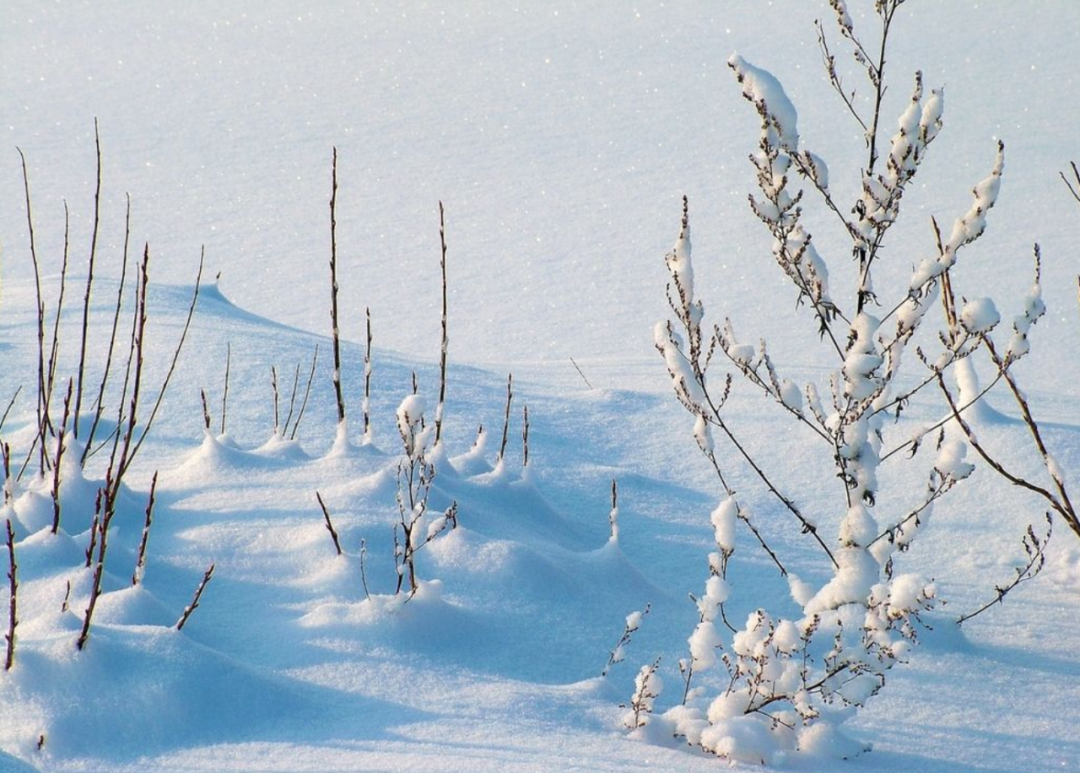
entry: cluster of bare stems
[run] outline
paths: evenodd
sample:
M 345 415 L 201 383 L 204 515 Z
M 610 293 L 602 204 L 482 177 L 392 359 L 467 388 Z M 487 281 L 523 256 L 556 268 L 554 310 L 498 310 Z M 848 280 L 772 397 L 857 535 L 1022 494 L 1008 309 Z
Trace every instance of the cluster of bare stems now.
M 43 293 L 26 155 L 19 151 L 22 165 L 29 244 L 35 283 L 37 358 L 36 431 L 30 448 L 17 472 L 13 469 L 9 445 L 0 440 L 3 449 L 5 504 L 12 500 L 14 487 L 30 469 L 48 482 L 53 506 L 52 534 L 62 529 L 61 492 L 65 465 L 74 463 L 82 467 L 99 454 L 107 459 L 104 484 L 97 493 L 86 564 L 94 569 L 91 592 L 76 645 L 82 650 L 89 636 L 94 611 L 100 592 L 111 525 L 124 481 L 154 423 L 186 339 L 201 287 L 202 257 L 186 319 L 164 378 L 148 411 L 144 378 L 147 332 L 150 247 L 145 244 L 141 261 L 136 262 L 134 289 L 128 287 L 131 203 L 128 196 L 120 278 L 115 299 L 107 350 L 96 385 L 92 380 L 87 340 L 94 287 L 100 217 L 102 163 L 100 138 L 95 120 L 95 138 L 97 165 L 93 224 L 78 343 L 76 375 L 67 380 L 66 390 L 60 391 L 61 318 L 66 298 L 70 252 L 70 218 L 66 201 L 64 207 L 64 241 L 59 288 L 54 307 L 52 325 L 47 325 L 48 305 Z M 145 571 L 146 549 L 154 498 L 152 486 L 133 582 L 137 584 Z M 115 417 L 115 429 L 101 437 L 102 420 L 110 411 Z M 21 391 L 20 387 L 0 419 L 0 430 Z M 111 382 L 114 376 L 120 380 L 119 391 Z M 122 322 L 126 311 L 130 321 Z M 64 396 L 58 408 L 58 394 Z
M 893 580 L 893 552 L 906 549 L 934 504 L 972 472 L 953 448 L 962 440 L 1009 482 L 1035 493 L 1080 536 L 1080 526 L 1059 467 L 1047 448 L 1011 367 L 1028 352 L 1027 333 L 1042 313 L 1037 246 L 1034 287 L 1013 327 L 1011 343 L 1001 350 L 991 337 L 998 315 L 977 304 L 958 308 L 953 290 L 957 253 L 982 235 L 1000 183 L 1003 153 L 1001 142 L 992 174 L 974 188 L 971 208 L 944 238 L 933 222 L 938 254 L 918 265 L 909 284 L 888 301 L 873 281 L 875 265 L 882 259 L 903 198 L 941 126 L 942 92 L 925 95 L 919 73 L 897 134 L 886 144 L 881 127 L 888 38 L 901 0 L 880 0 L 874 4 L 880 27 L 880 47 L 870 50 L 856 33 L 844 2 L 832 0 L 837 29 L 870 87 L 868 100 L 844 86 L 822 24 L 817 24 L 818 40 L 828 80 L 864 133 L 867 151 L 860 196 L 853 207 L 835 200 L 824 160 L 799 147 L 793 109 L 766 74 L 736 56 L 729 64 L 761 119 L 761 139 L 753 162 L 759 193 L 750 196 L 751 209 L 773 237 L 773 256 L 812 315 L 821 341 L 836 361 L 826 404 L 813 382 L 802 389 L 780 375 L 762 340 L 759 348 L 738 343 L 731 321 L 703 330 L 704 307 L 694 294 L 687 202 L 684 197 L 680 237 L 666 259 L 671 279 L 666 293 L 675 321 L 657 329 L 657 347 L 667 363 L 677 398 L 696 419 L 694 436 L 730 500 L 737 496 L 714 447 L 713 433 L 718 431 L 797 526 L 817 544 L 839 581 L 863 559 L 881 562 L 883 582 Z M 744 713 L 768 715 L 782 704 L 808 720 L 816 716 L 815 701 L 859 704 L 879 689 L 885 672 L 898 657 L 886 632 L 911 640 L 921 611 L 933 606 L 933 591 L 928 585 L 911 609 L 896 610 L 880 599 L 850 599 L 867 618 L 880 619 L 880 629 L 857 631 L 806 625 L 803 636 L 835 635 L 836 647 L 812 664 L 810 641 L 771 653 L 773 659 L 805 657 L 800 679 L 782 689 L 765 676 L 772 622 L 764 618 L 754 636 L 764 637 L 757 652 L 723 656 L 732 684 L 749 694 Z M 778 487 L 762 462 L 751 454 L 723 411 L 732 386 L 732 370 L 803 426 L 834 464 L 846 511 L 833 548 L 818 534 L 818 521 Z M 1045 486 L 1010 470 L 977 437 L 964 414 L 1000 381 L 1006 383 L 1050 475 Z M 803 190 L 792 190 L 793 171 L 800 175 L 848 237 L 858 277 L 851 309 L 830 295 L 827 268 L 802 220 Z M 916 456 L 925 438 L 936 435 L 938 456 L 921 499 L 879 522 L 874 515 L 880 499 L 877 470 L 888 461 Z M 911 399 L 936 385 L 948 406 L 947 415 L 920 436 L 889 446 L 889 429 Z M 940 296 L 945 318 L 935 352 L 912 346 L 926 373 L 912 386 L 900 387 L 901 358 Z M 973 368 L 969 358 L 984 352 L 994 369 L 990 384 L 973 394 L 955 395 L 945 379 L 949 371 Z M 1029 560 L 1009 583 L 998 586 L 988 607 L 1041 569 L 1046 540 L 1029 527 L 1022 543 Z M 737 515 L 784 576 L 788 570 L 740 503 Z M 710 574 L 726 579 L 730 550 L 724 546 L 710 561 Z M 694 658 L 683 663 L 684 703 L 690 692 Z M 723 357 L 730 371 L 717 380 L 708 369 Z M 846 698 L 844 686 L 858 682 L 857 699 Z M 734 632 L 720 601 L 720 619 Z M 974 370 L 964 370 L 967 383 L 974 381 Z

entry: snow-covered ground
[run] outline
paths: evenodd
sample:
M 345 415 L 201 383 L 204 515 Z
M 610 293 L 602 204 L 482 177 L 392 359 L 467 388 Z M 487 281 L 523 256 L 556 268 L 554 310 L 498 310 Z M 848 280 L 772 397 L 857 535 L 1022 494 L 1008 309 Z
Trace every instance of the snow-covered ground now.
M 92 579 L 83 559 L 104 463 L 91 458 L 84 481 L 65 482 L 62 534 L 51 536 L 52 502 L 23 478 L 17 524 L 21 622 L 14 670 L 0 673 L 0 768 L 83 771 L 712 770 L 726 763 L 656 735 L 628 738 L 620 722 L 639 667 L 663 655 L 661 710 L 678 702 L 676 661 L 685 654 L 713 540 L 708 516 L 723 495 L 653 348 L 653 323 L 666 317 L 664 254 L 676 236 L 683 193 L 691 198 L 697 291 L 711 321 L 731 317 L 747 341 L 763 336 L 787 377 L 825 382 L 814 330 L 793 327 L 795 296 L 770 258 L 770 238 L 747 208 L 758 123 L 725 63 L 734 51 L 779 76 L 797 106 L 803 143 L 828 160 L 838 199 L 855 201 L 863 139 L 822 76 L 812 21 L 830 10 L 815 3 L 556 3 L 303 7 L 285 3 L 149 5 L 6 2 L 0 11 L 0 411 L 24 387 L 1 433 L 22 463 L 34 432 L 37 323 L 18 145 L 27 157 L 45 299 L 57 298 L 65 200 L 71 209 L 71 278 L 61 340 L 62 380 L 74 372 L 93 213 L 95 116 L 99 121 L 104 169 L 90 360 L 95 378 L 107 346 L 123 242 L 125 193 L 132 194 L 132 254 L 151 244 L 147 389 L 156 392 L 183 324 L 202 245 L 206 280 L 180 364 L 113 523 L 104 588 L 85 651 L 74 648 Z M 917 67 L 929 87 L 946 86 L 945 126 L 908 196 L 877 286 L 902 281 L 934 248 L 930 215 L 947 224 L 969 207 L 971 187 L 992 167 L 996 137 L 1006 141 L 1004 182 L 986 234 L 965 257 L 957 292 L 994 296 L 1005 319 L 1019 312 L 1030 282 L 1031 242 L 1042 243 L 1046 316 L 1033 331 L 1033 353 L 1017 370 L 1065 474 L 1080 475 L 1080 315 L 1075 298 L 1077 207 L 1056 174 L 1077 156 L 1080 6 L 1064 3 L 911 3 L 902 6 L 894 33 L 886 121 L 901 112 Z M 934 575 L 942 599 L 919 646 L 846 730 L 875 750 L 844 763 L 796 754 L 778 765 L 806 771 L 1066 771 L 1080 768 L 1077 632 L 1080 543 L 1058 522 L 1043 575 L 958 631 L 953 620 L 988 599 L 1023 557 L 1019 539 L 1042 507 L 980 469 L 939 508 L 902 569 Z M 417 553 L 422 590 L 407 605 L 383 597 L 394 590 L 395 475 L 402 448 L 393 414 L 416 376 L 432 420 L 439 381 L 439 200 L 447 212 L 451 360 L 445 446 L 432 494 L 433 510 L 458 502 L 458 524 Z M 835 532 L 832 471 L 778 409 L 737 383 L 731 406 L 739 432 L 781 485 Z M 338 232 L 349 442 L 335 443 L 328 290 L 330 157 L 338 148 Z M 795 608 L 773 566 L 741 533 L 729 613 L 739 623 L 758 606 Z M 828 567 L 743 468 L 734 482 L 803 580 L 825 582 Z M 298 363 L 302 386 L 316 343 L 320 362 L 297 443 L 273 441 L 272 365 L 287 398 Z M 978 436 L 1039 472 L 1014 408 L 995 392 Z M 360 445 L 365 306 L 374 324 L 372 444 Z M 851 294 L 846 248 L 822 226 L 814 241 L 830 262 L 835 295 Z M 153 472 L 160 472 L 144 584 L 130 587 Z M 627 614 L 652 609 L 607 678 L 598 678 Z M 496 464 L 509 370 L 516 375 L 506 463 Z M 211 561 L 216 571 L 184 631 L 171 630 Z M 232 359 L 226 434 L 218 435 L 227 348 Z M 609 541 L 610 483 L 619 480 L 619 540 Z M 314 493 L 321 492 L 345 550 L 337 556 Z M 521 405 L 529 405 L 530 466 L 522 470 Z M 931 403 L 915 401 L 902 424 L 939 418 Z M 889 473 L 888 486 L 921 488 L 915 473 Z M 204 434 L 200 390 L 206 390 L 215 432 Z M 487 429 L 485 449 L 471 451 L 479 423 Z M 857 27 L 868 12 L 852 2 Z

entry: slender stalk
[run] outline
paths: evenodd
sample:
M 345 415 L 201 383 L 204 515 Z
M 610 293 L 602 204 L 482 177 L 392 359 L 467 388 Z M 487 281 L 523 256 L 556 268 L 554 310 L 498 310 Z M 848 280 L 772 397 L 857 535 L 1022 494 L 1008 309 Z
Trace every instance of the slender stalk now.
M 37 317 L 38 366 L 37 403 L 37 417 L 40 469 L 43 473 L 45 466 L 44 436 L 47 414 L 44 409 L 45 388 L 44 319 L 44 307 L 42 297 L 40 266 L 37 254 L 27 167 L 25 156 L 20 148 L 16 148 L 21 158 L 30 248 L 34 274 Z M 24 463 L 23 470 L 27 467 Z
M 435 426 L 435 445 L 440 442 L 444 414 L 447 373 L 448 338 L 447 293 L 447 280 L 446 265 L 447 247 L 445 235 L 445 222 L 443 205 L 440 200 L 439 205 L 441 257 L 440 261 L 442 297 L 441 332 L 440 363 L 440 387 Z
M 132 586 L 136 586 L 141 582 L 145 572 L 148 539 L 153 518 L 153 509 L 155 502 L 156 487 L 158 479 L 158 473 L 156 470 L 152 479 L 147 507 L 145 513 L 145 520 L 137 556 L 137 562 L 132 577 Z
M 11 458 L 10 445 L 5 442 L 0 443 L 0 454 L 2 454 L 2 461 L 4 474 L 3 495 L 3 503 L 5 506 L 9 504 L 13 495 L 11 483 Z
M 316 369 L 319 349 L 317 344 L 313 356 L 313 357 L 305 392 L 297 418 L 290 435 L 290 439 L 295 439 L 307 405 Z
M 16 390 L 2 415 L 0 415 L 0 430 L 2 430 L 4 424 L 22 388 L 21 384 Z
M 65 225 L 64 230 L 64 243 L 61 274 L 60 286 L 52 333 L 52 339 L 47 369 L 45 395 L 45 413 L 47 417 L 51 414 L 52 397 L 54 392 L 59 350 L 59 331 L 66 292 L 66 277 L 69 264 L 69 243 L 70 227 L 69 208 L 65 199 L 64 204 Z
M 57 534 L 60 528 L 61 514 L 60 494 L 61 476 L 61 465 L 65 447 L 65 436 L 70 415 L 70 410 L 72 395 L 73 383 L 70 378 L 65 400 L 63 417 L 57 441 L 57 448 L 55 460 L 53 467 L 53 484 L 51 493 L 53 502 L 54 514 L 52 529 L 52 534 Z
M 9 619 L 8 632 L 5 637 L 6 647 L 5 670 L 10 671 L 14 664 L 15 642 L 16 627 L 18 623 L 17 610 L 17 592 L 18 588 L 14 533 L 10 517 L 6 522 L 6 542 L 8 555 L 9 571 L 8 575 L 9 583 Z
M 227 403 L 230 379 L 231 367 L 231 342 L 227 342 L 227 359 L 226 363 L 224 387 L 223 391 L 220 433 L 224 435 L 226 431 Z
M 528 408 L 526 404 L 523 408 L 523 423 L 522 432 L 523 454 L 523 467 L 528 467 L 529 461 L 529 429 L 530 429 Z
M 129 261 L 130 222 L 131 218 L 131 201 L 130 194 L 126 194 L 126 203 L 125 230 L 122 258 L 122 266 L 111 330 L 109 345 L 105 361 L 104 370 L 95 404 L 94 418 L 82 453 L 81 464 L 84 465 L 90 454 L 98 426 L 104 411 L 104 395 L 111 371 L 116 340 L 123 303 L 123 298 Z
M 366 545 L 366 540 L 362 538 L 360 548 L 360 567 L 362 583 L 366 598 L 370 600 L 370 595 L 366 575 L 366 554 L 367 550 Z
M 333 150 L 332 173 L 332 194 L 330 200 L 331 247 L 330 267 L 331 277 L 331 307 L 332 337 L 334 361 L 334 369 L 332 377 L 337 405 L 338 419 L 339 424 L 344 422 L 346 417 L 344 400 L 342 390 L 341 379 L 340 332 L 339 324 L 336 235 L 337 156 L 336 146 Z
M 209 432 L 211 425 L 211 418 L 209 413 L 206 394 L 204 389 L 200 389 L 203 417 L 205 430 Z
M 83 392 L 90 305 L 100 218 L 100 202 L 102 171 L 101 148 L 97 117 L 94 121 L 95 131 L 95 143 L 97 164 L 93 226 L 88 268 L 88 274 L 83 306 L 83 312 L 76 395 L 74 421 L 74 436 L 78 439 L 78 427 L 81 410 Z
M 215 569 L 215 564 L 212 562 L 197 588 L 192 601 L 184 610 L 175 627 L 177 631 L 181 631 L 193 612 L 199 607 L 200 600 L 205 588 L 212 577 Z
M 111 469 L 106 476 L 106 484 L 100 495 L 99 501 L 101 504 L 102 516 L 97 522 L 97 559 L 95 565 L 90 598 L 84 614 L 82 627 L 76 645 L 78 650 L 83 650 L 88 640 L 93 616 L 97 601 L 101 593 L 101 585 L 108 542 L 108 533 L 112 518 L 115 513 L 116 496 L 118 485 L 112 478 Z M 92 553 L 94 546 L 92 534 L 91 548 L 88 557 Z
M 289 410 L 284 423 L 284 429 L 281 434 L 283 438 L 287 432 L 294 413 L 295 403 L 298 391 L 300 372 L 300 364 L 297 363 L 294 374 L 294 380 L 291 392 L 289 404 Z
M 275 366 L 271 366 L 271 382 L 273 397 L 273 418 L 274 416 L 273 430 L 274 436 L 277 437 L 279 433 L 279 392 L 277 374 Z
M 316 490 L 316 496 L 324 517 L 325 526 L 329 532 L 336 550 L 337 556 L 343 554 L 338 535 L 333 525 L 329 511 L 322 498 L 320 493 Z
M 366 440 L 371 440 L 370 409 L 371 380 L 372 370 L 372 332 L 370 307 L 366 307 L 365 311 L 366 321 L 366 346 L 364 362 L 364 387 L 363 410 L 363 435 Z
M 501 462 L 504 458 L 508 437 L 508 431 L 513 394 L 512 387 L 512 373 L 508 374 L 507 391 L 507 397 L 504 418 L 504 423 L 500 448 L 497 459 Z

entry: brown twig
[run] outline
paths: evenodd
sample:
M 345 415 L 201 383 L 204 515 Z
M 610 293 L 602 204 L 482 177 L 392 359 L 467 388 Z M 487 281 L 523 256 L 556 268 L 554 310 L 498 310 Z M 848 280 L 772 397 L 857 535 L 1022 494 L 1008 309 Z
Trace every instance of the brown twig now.
M 364 384 L 363 413 L 363 435 L 365 439 L 369 439 L 371 435 L 370 412 L 371 379 L 372 371 L 372 332 L 370 307 L 366 307 L 365 311 L 366 323 L 366 345 L 364 361 Z
M 1005 596 L 1022 583 L 1032 579 L 1040 573 L 1045 564 L 1045 551 L 1052 533 L 1053 522 L 1051 515 L 1046 512 L 1047 528 L 1045 536 L 1040 539 L 1035 533 L 1033 525 L 1029 525 L 1023 540 L 1023 545 L 1028 558 L 1027 563 L 1022 567 L 1014 567 L 1016 576 L 1004 585 L 995 586 L 995 597 L 973 612 L 963 615 L 956 620 L 958 626 L 996 605 L 1003 602 Z
M 508 431 L 513 394 L 512 385 L 513 381 L 512 377 L 512 373 L 508 374 L 507 389 L 507 397 L 504 418 L 504 423 L 500 448 L 497 459 L 501 462 L 504 458 L 508 437 Z
M 323 512 L 325 525 L 332 539 L 336 552 L 339 556 L 343 554 L 338 535 L 333 525 L 329 511 L 322 498 L 320 493 L 316 491 L 317 500 Z
M 340 335 L 338 307 L 337 255 L 336 244 L 336 206 L 337 182 L 337 152 L 334 146 L 332 165 L 332 194 L 330 200 L 331 252 L 330 262 L 331 284 L 331 312 L 334 367 L 332 377 L 337 405 L 338 423 L 344 423 L 346 416 L 341 381 Z
M 445 235 L 445 222 L 443 205 L 440 200 L 439 205 L 441 257 L 440 261 L 442 297 L 441 330 L 440 361 L 440 386 L 435 425 L 435 445 L 439 444 L 441 438 L 445 401 L 447 373 L 448 335 L 447 300 L 447 282 L 446 265 L 447 247 Z
M 46 454 L 44 444 L 44 436 L 47 419 L 44 402 L 45 395 L 44 308 L 42 297 L 40 266 L 37 255 L 27 166 L 25 156 L 20 148 L 16 148 L 20 156 L 22 167 L 30 249 L 35 281 L 35 294 L 37 317 L 37 332 L 38 354 L 37 417 L 38 434 L 36 440 L 39 452 L 40 470 L 44 472 Z M 20 473 L 21 476 L 29 461 L 29 456 Z M 30 452 L 30 457 L 33 453 L 33 447 Z
M 52 533 L 57 534 L 60 528 L 61 512 L 60 496 L 61 474 L 61 465 L 65 447 L 65 436 L 70 413 L 73 383 L 70 378 L 64 405 L 64 414 L 57 441 L 57 448 L 55 460 L 53 467 L 53 482 L 51 495 L 53 502 L 54 515 L 52 527 Z
M 126 194 L 125 234 L 122 255 L 122 265 L 115 306 L 108 349 L 105 361 L 103 374 L 95 403 L 94 416 L 81 457 L 80 464 L 84 465 L 90 454 L 100 420 L 104 412 L 104 395 L 111 371 L 116 340 L 123 303 L 123 299 L 129 262 L 130 223 L 131 217 L 131 201 L 130 194 Z
M 227 355 L 224 384 L 222 400 L 221 417 L 220 433 L 224 435 L 226 431 L 227 405 L 231 371 L 231 342 L 227 342 Z
M 83 305 L 83 314 L 79 355 L 78 376 L 76 395 L 74 419 L 74 436 L 78 439 L 78 426 L 81 413 L 89 320 L 89 315 L 100 219 L 100 202 L 102 171 L 101 148 L 97 117 L 94 121 L 95 133 L 95 143 L 97 164 L 92 235 L 88 267 L 88 274 Z
M 215 564 L 211 563 L 204 575 L 195 592 L 192 602 L 184 610 L 180 618 L 175 625 L 176 631 L 181 631 L 193 612 L 199 607 L 201 597 L 205 588 L 212 577 L 215 569 Z
M 314 351 L 311 366 L 303 400 L 289 439 L 295 439 L 301 422 L 307 406 L 316 369 L 319 349 L 317 344 Z
M 9 517 L 6 521 L 6 539 L 9 568 L 8 576 L 9 584 L 9 619 L 8 632 L 5 637 L 6 643 L 6 649 L 5 670 L 10 671 L 14 664 L 15 642 L 15 635 L 18 622 L 17 611 L 17 567 L 15 553 L 15 539 L 11 520 Z
M 273 433 L 276 438 L 279 432 L 279 392 L 276 366 L 271 366 L 271 381 L 273 401 Z
M 148 502 L 145 513 L 145 520 L 137 555 L 137 562 L 132 577 L 132 585 L 136 586 L 140 583 L 145 572 L 148 539 L 153 519 L 153 509 L 155 502 L 155 496 L 158 474 L 156 470 L 153 476 L 149 494 Z
M 528 467 L 529 461 L 529 432 L 530 428 L 528 407 L 524 404 L 523 409 L 522 444 L 523 444 L 523 468 Z

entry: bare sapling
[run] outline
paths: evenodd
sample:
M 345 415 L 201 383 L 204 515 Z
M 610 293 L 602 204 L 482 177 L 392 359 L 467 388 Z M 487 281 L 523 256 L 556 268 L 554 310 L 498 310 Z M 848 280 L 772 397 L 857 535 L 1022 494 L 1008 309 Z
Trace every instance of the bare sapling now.
M 320 493 L 316 490 L 316 496 L 324 517 L 324 523 L 332 539 L 337 555 L 343 555 L 338 534 L 333 525 L 329 511 Z
M 435 438 L 434 442 L 437 447 L 441 441 L 445 404 L 447 373 L 448 339 L 447 294 L 447 279 L 446 266 L 447 248 L 445 234 L 445 222 L 443 205 L 440 200 L 439 205 L 441 259 L 440 257 L 442 310 L 441 317 L 440 372 L 440 387 L 435 422 Z
M 183 611 L 175 626 L 177 631 L 181 631 L 195 610 L 199 607 L 202 595 L 207 585 L 213 576 L 216 564 L 212 563 L 206 571 L 197 588 L 191 602 Z
M 331 251 L 330 260 L 331 286 L 331 313 L 334 366 L 332 377 L 337 407 L 338 424 L 343 425 L 346 419 L 345 406 L 342 389 L 341 376 L 340 334 L 338 304 L 336 226 L 337 168 L 337 152 L 334 146 L 332 165 L 332 191 L 330 201 Z
M 132 577 L 132 586 L 136 586 L 141 583 L 145 575 L 148 540 L 153 519 L 153 512 L 155 501 L 156 486 L 158 479 L 158 471 L 155 471 L 151 483 L 145 515 L 144 524 L 137 553 L 137 558 Z
M 6 543 L 8 558 L 9 602 L 8 630 L 5 636 L 6 646 L 5 670 L 10 671 L 14 664 L 14 660 L 16 637 L 16 628 L 18 624 L 17 601 L 18 584 L 17 579 L 17 567 L 15 553 L 15 539 L 11 521 L 9 517 L 6 521 Z

